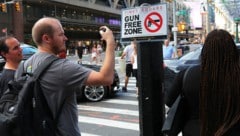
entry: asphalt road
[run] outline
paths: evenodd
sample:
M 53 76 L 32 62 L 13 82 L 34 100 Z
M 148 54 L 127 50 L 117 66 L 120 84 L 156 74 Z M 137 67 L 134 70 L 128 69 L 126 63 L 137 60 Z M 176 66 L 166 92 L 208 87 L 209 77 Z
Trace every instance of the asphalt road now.
M 82 136 L 139 136 L 139 120 L 138 101 L 136 93 L 135 83 L 135 79 L 131 77 L 128 88 L 128 92 L 125 93 L 121 91 L 117 93 L 115 97 L 107 99 L 102 100 L 104 101 L 96 102 L 80 102 L 78 106 L 79 112 L 79 124 L 82 134 Z M 123 85 L 123 82 L 120 84 Z

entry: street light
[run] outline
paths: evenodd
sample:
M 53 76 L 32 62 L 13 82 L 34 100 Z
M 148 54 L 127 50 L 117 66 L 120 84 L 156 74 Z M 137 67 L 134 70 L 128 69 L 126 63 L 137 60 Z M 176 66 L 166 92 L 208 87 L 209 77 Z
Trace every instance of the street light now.
M 172 30 L 173 34 L 174 38 L 173 36 L 174 42 L 174 46 L 176 49 L 177 43 L 177 33 L 178 29 L 176 25 L 176 0 L 166 0 L 166 2 L 172 3 L 173 7 L 173 25 Z
M 186 23 L 184 22 L 179 22 L 177 25 L 179 33 L 180 32 L 184 32 L 182 31 L 186 30 Z
M 16 1 L 13 0 L 11 1 L 7 1 L 9 2 L 4 1 L 4 3 L 0 3 L 0 11 L 3 12 L 7 12 L 7 6 L 8 4 L 12 4 Z M 17 2 L 16 3 L 18 3 L 19 11 L 20 9 L 20 4 L 21 3 Z
M 20 12 L 21 11 L 20 2 L 16 2 L 15 4 L 15 8 L 17 12 Z
M 7 12 L 7 7 L 6 3 L 1 3 L 1 11 L 3 12 Z

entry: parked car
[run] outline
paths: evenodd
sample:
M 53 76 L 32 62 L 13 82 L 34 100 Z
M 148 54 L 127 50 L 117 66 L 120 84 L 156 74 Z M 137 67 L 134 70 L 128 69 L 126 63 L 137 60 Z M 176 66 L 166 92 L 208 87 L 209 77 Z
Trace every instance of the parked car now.
M 31 45 L 23 43 L 21 43 L 20 46 L 22 49 L 23 56 L 23 60 L 26 60 L 27 59 L 37 52 L 37 48 Z
M 237 46 L 240 46 L 240 43 L 236 43 Z
M 114 96 L 119 90 L 120 86 L 120 82 L 118 74 L 116 70 L 114 70 L 114 80 L 112 84 L 108 86 L 102 86 L 104 85 L 96 86 L 85 86 L 78 88 L 76 92 L 77 92 L 77 99 L 79 100 L 83 100 L 85 99 L 89 101 L 93 101 L 94 102 L 99 101 L 105 98 L 109 98 Z M 85 67 L 87 67 L 96 71 L 99 71 L 101 67 L 102 66 L 96 65 L 84 64 L 80 64 L 83 65 Z
M 200 63 L 199 59 L 201 52 L 202 47 L 199 47 L 192 51 L 187 53 L 181 57 L 179 58 L 167 60 L 164 60 L 164 63 L 167 67 L 175 72 L 179 72 L 179 71 L 192 65 L 195 65 Z
M 3 56 L 0 56 L 0 71 L 2 71 L 5 64 L 5 60 L 1 57 Z
M 200 56 L 202 49 L 202 47 L 199 47 L 194 50 L 190 52 L 189 52 L 181 57 L 182 58 L 169 60 L 164 60 L 164 64 L 170 69 L 176 72 L 178 72 L 189 67 L 190 66 L 196 65 L 200 63 Z M 236 44 L 238 49 L 240 55 L 240 42 L 238 45 L 238 43 Z

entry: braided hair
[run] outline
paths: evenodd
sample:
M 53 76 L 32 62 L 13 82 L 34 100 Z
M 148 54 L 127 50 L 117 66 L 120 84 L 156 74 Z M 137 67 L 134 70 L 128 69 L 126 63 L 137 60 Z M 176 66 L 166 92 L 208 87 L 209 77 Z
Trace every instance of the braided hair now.
M 201 136 L 221 136 L 223 135 L 240 120 L 240 105 L 239 107 L 240 99 L 240 71 L 239 56 L 237 48 L 235 44 L 231 35 L 227 31 L 219 29 L 217 29 L 210 32 L 207 37 L 202 50 L 201 57 L 201 80 L 200 103 L 200 109 L 201 131 Z

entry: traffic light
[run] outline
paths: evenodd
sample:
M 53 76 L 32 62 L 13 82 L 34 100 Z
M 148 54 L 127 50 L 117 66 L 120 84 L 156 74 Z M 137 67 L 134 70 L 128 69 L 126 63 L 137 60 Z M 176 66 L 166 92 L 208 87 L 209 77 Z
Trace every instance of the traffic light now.
M 186 30 L 186 24 L 183 22 L 179 22 L 177 25 L 179 33 L 180 32 L 181 32 L 185 30 Z
M 5 3 L 1 3 L 1 11 L 3 12 L 7 12 L 7 5 Z
M 20 12 L 21 9 L 20 4 L 21 3 L 17 2 L 15 4 L 15 8 L 17 12 Z

